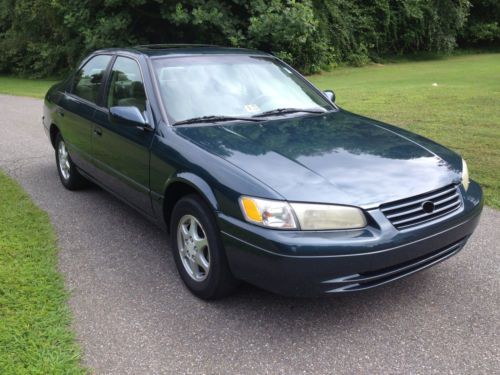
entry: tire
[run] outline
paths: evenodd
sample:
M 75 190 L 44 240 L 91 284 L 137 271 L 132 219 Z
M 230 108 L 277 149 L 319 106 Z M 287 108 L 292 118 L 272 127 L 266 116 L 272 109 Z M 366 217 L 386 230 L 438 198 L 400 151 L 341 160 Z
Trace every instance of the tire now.
M 210 209 L 204 201 L 197 195 L 187 195 L 179 200 L 175 206 L 171 215 L 170 228 L 171 246 L 179 275 L 189 290 L 196 296 L 202 299 L 211 300 L 218 299 L 229 295 L 235 291 L 239 283 L 231 273 L 215 219 Z
M 71 190 L 78 190 L 83 188 L 87 186 L 88 182 L 78 171 L 76 165 L 72 162 L 71 158 L 68 153 L 65 143 L 60 133 L 57 133 L 55 141 L 55 153 L 56 165 L 59 176 L 62 184 L 66 189 Z

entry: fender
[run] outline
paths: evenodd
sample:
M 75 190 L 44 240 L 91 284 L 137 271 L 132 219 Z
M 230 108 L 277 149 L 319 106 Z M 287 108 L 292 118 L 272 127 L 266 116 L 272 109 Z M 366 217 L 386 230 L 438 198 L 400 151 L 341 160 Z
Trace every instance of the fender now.
M 172 184 L 177 182 L 181 182 L 191 186 L 206 200 L 214 211 L 219 211 L 219 206 L 214 193 L 212 189 L 204 179 L 193 173 L 189 172 L 181 172 L 175 174 L 169 178 L 166 182 L 164 190 L 165 193 Z M 168 199 L 164 193 L 163 199 Z
M 185 184 L 198 193 L 206 202 L 214 212 L 219 211 L 219 204 L 212 189 L 206 181 L 194 173 L 188 172 L 178 172 L 168 178 L 165 182 L 162 195 L 151 191 L 151 195 L 154 212 L 159 220 L 168 232 L 168 220 L 165 216 L 165 210 L 169 211 L 174 206 L 176 198 L 180 197 L 176 194 L 170 197 L 173 201 L 169 200 L 168 191 L 172 186 L 173 184 L 180 183 Z

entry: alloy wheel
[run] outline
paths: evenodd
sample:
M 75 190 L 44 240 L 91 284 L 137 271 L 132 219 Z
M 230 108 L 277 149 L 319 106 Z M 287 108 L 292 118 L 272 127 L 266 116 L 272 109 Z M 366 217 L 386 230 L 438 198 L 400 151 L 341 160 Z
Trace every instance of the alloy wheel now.
M 65 180 L 69 179 L 70 175 L 70 164 L 69 157 L 64 141 L 60 140 L 58 147 L 58 163 L 61 174 Z
M 210 269 L 210 249 L 205 231 L 199 221 L 193 215 L 184 215 L 179 222 L 177 230 L 177 242 L 179 254 L 184 268 L 189 276 L 194 280 L 198 282 L 204 281 L 208 276 Z

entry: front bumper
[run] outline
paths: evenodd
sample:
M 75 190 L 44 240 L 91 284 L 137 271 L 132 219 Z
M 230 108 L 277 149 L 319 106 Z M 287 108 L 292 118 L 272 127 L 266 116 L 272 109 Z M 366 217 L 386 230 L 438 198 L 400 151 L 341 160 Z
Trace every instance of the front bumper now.
M 426 224 L 404 230 L 396 230 L 379 209 L 367 210 L 370 224 L 361 230 L 304 232 L 296 231 L 280 231 L 258 227 L 222 214 L 218 216 L 223 240 L 231 270 L 236 277 L 263 288 L 279 294 L 297 296 L 303 296 L 364 290 L 387 283 L 429 267 L 455 254 L 461 250 L 478 224 L 483 205 L 482 191 L 478 184 L 471 181 L 468 191 L 461 189 L 463 204 L 460 209 Z

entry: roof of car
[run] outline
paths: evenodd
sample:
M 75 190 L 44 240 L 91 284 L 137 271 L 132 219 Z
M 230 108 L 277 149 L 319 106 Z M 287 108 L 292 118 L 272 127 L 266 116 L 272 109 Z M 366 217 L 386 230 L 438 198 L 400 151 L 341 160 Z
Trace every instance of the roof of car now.
M 146 45 L 141 45 L 125 48 L 113 48 L 101 50 L 98 52 L 116 52 L 125 51 L 130 53 L 143 54 L 150 56 L 193 55 L 220 54 L 260 55 L 266 56 L 270 54 L 264 52 L 250 49 L 218 46 L 206 44 L 150 44 Z

